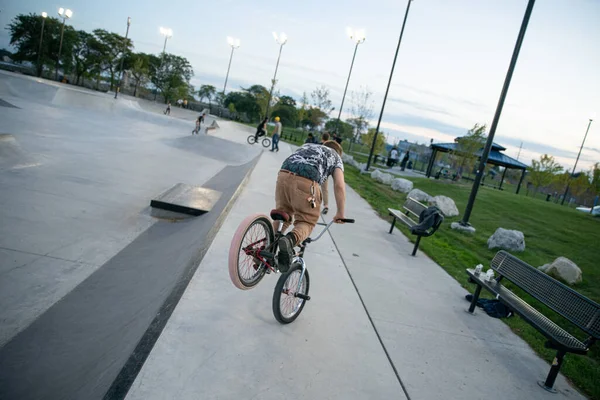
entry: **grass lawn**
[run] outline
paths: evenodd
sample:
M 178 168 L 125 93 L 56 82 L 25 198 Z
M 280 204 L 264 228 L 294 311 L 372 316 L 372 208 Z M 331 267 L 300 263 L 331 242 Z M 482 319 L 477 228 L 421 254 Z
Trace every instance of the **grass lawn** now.
M 477 231 L 473 236 L 450 229 L 450 222 L 459 221 L 461 217 L 447 218 L 436 234 L 421 241 L 420 249 L 440 265 L 464 287 L 473 292 L 475 285 L 467 283 L 466 268 L 482 263 L 486 270 L 497 249 L 487 250 L 487 240 L 498 227 L 520 230 L 525 234 L 526 250 L 516 255 L 535 267 L 548 263 L 562 255 L 575 262 L 583 271 L 583 282 L 573 286 L 576 291 L 600 303 L 600 271 L 598 245 L 600 241 L 600 219 L 553 203 L 514 194 L 514 187 L 509 186 L 505 192 L 482 186 L 479 191 L 470 221 Z M 345 174 L 347 183 L 355 190 L 386 220 L 391 220 L 387 213 L 387 207 L 399 209 L 406 198 L 405 194 L 393 191 L 391 187 L 376 182 L 367 174 L 360 174 L 356 168 L 347 165 Z M 596 344 L 586 356 L 568 354 L 560 371 L 582 391 L 592 398 L 600 399 L 600 344 Z M 414 187 L 422 190 L 431 195 L 444 195 L 453 199 L 462 215 L 466 206 L 472 184 L 422 178 L 408 178 L 414 183 Z M 544 348 L 545 338 L 536 330 L 518 317 L 503 320 L 539 354 L 550 363 L 555 355 L 555 351 Z M 521 296 L 556 322 L 581 339 L 586 339 L 578 328 L 573 328 L 568 322 L 517 289 L 512 287 Z M 414 242 L 414 238 L 403 225 L 400 229 Z

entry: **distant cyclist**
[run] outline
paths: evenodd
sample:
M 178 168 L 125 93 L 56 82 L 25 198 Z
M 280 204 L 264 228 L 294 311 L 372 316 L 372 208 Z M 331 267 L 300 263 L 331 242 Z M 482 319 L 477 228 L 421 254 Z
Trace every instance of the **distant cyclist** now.
M 262 122 L 261 121 L 257 127 L 257 129 L 255 135 L 255 142 L 257 142 L 259 137 L 267 135 L 266 134 L 266 129 L 268 118 L 265 118 Z

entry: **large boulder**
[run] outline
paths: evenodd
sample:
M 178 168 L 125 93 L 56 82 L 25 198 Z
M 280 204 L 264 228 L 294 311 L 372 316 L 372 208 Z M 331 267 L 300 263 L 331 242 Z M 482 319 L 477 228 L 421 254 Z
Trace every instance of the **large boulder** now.
M 547 274 L 564 281 L 571 285 L 582 281 L 582 272 L 580 268 L 572 261 L 565 257 L 559 257 L 552 262 L 553 263 L 546 264 L 538 268 L 539 269 Z
M 510 230 L 502 228 L 498 228 L 494 234 L 487 241 L 489 249 L 500 248 L 505 250 L 512 251 L 521 252 L 525 250 L 525 244 L 524 235 L 522 232 L 515 230 Z
M 376 169 L 371 174 L 371 178 L 372 178 L 377 181 L 384 184 L 389 185 L 392 183 L 393 177 L 391 174 L 387 174 L 380 171 Z
M 427 203 L 431 200 L 431 196 L 424 192 L 418 189 L 413 189 L 408 193 L 407 197 L 409 197 L 421 202 Z
M 450 198 L 446 196 L 434 196 L 429 202 L 429 204 L 438 207 L 446 217 L 451 217 L 458 216 L 459 212 L 454 201 Z
M 396 191 L 400 191 L 401 192 L 406 193 L 410 192 L 413 188 L 413 183 L 410 181 L 406 179 L 400 178 L 396 178 L 395 180 L 394 178 L 391 184 L 391 188 Z

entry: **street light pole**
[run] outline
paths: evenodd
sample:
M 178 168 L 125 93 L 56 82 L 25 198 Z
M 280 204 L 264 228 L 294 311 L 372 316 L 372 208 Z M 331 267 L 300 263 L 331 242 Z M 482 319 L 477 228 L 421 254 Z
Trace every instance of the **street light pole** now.
M 62 23 L 60 39 L 58 56 L 57 59 L 55 71 L 55 80 L 58 80 L 58 71 L 60 59 L 61 55 L 64 30 L 66 19 L 69 19 L 72 15 L 72 11 L 68 9 L 65 10 L 65 9 L 61 7 L 58 12 L 59 16 L 63 19 L 63 23 Z
M 287 43 L 287 37 L 284 32 L 277 36 L 277 33 L 273 32 L 273 35 L 277 43 L 281 44 L 280 45 L 279 53 L 276 65 L 276 67 L 271 87 L 268 98 L 266 109 L 265 118 L 269 118 L 270 105 L 273 91 L 275 86 L 277 73 L 283 46 Z
M 393 76 L 395 66 L 405 27 L 410 7 L 412 0 L 408 0 L 408 2 L 402 26 L 398 42 L 397 47 L 392 66 L 390 74 L 379 117 L 372 144 L 367 162 L 366 169 L 368 171 L 370 167 L 376 143 L 377 136 L 379 132 L 381 122 L 385 107 L 386 102 L 390 87 Z
M 593 119 L 591 118 L 590 117 L 589 121 L 580 149 L 577 157 L 571 174 L 569 177 L 561 203 L 561 205 L 563 205 L 565 201 L 566 197 L 568 193 L 571 179 L 574 177 L 575 171 L 583 148 Z
M 234 50 L 240 46 L 240 41 L 239 39 L 235 39 L 231 37 L 228 37 L 228 43 L 231 47 L 231 51 L 230 58 L 227 71 L 225 82 L 224 84 L 223 95 L 225 95 L 225 91 L 227 86 L 228 78 L 232 61 L 233 53 L 234 55 Z
M 159 66 L 158 70 L 160 71 L 162 67 L 162 63 L 163 64 L 166 51 L 167 40 L 173 35 L 172 29 L 160 27 L 159 30 L 161 34 L 165 36 L 165 39 L 163 49 Z M 157 87 L 155 91 L 154 101 L 156 101 L 158 90 L 157 91 Z
M 42 69 L 40 64 L 41 58 L 42 46 L 44 30 L 45 25 L 45 21 L 47 17 L 47 13 L 42 11 L 41 15 L 42 19 L 42 23 L 41 30 L 39 47 L 38 51 L 37 64 L 38 74 L 37 72 L 38 77 L 40 77 L 42 73 Z
M 363 43 L 365 40 L 364 30 L 352 31 L 349 27 L 347 31 L 350 37 L 350 38 L 356 40 L 356 43 L 351 64 L 346 84 L 341 103 L 335 128 L 335 133 L 338 133 L 339 125 L 347 90 L 352 72 L 355 59 L 357 51 L 359 44 Z
M 465 212 L 460 223 L 463 226 L 469 226 L 469 220 L 478 191 L 480 185 L 484 174 L 488 157 L 492 147 L 494 137 L 503 107 L 504 103 L 510 84 L 527 28 L 528 23 L 536 0 L 529 0 L 515 46 L 509 67 L 497 106 L 494 117 L 486 143 L 481 158 Z
M 115 97 L 113 98 L 117 99 L 118 94 L 120 90 L 122 84 L 123 74 L 123 67 L 125 55 L 126 47 L 128 36 L 128 34 L 131 22 L 131 18 L 129 16 L 127 20 L 127 24 L 126 35 L 123 44 L 123 52 L 120 65 L 120 75 L 117 87 L 115 91 Z

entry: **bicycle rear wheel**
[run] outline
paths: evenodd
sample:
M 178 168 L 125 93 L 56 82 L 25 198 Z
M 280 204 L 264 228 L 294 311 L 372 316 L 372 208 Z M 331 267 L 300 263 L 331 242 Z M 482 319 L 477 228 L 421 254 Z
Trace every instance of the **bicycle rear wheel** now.
M 274 315 L 278 322 L 285 324 L 291 323 L 300 315 L 307 300 L 296 297 L 296 293 L 308 296 L 310 283 L 308 271 L 306 270 L 301 283 L 302 266 L 299 264 L 294 264 L 287 273 L 281 275 L 275 287 L 272 306 Z
M 256 139 L 254 135 L 250 135 L 249 137 L 248 135 L 247 141 L 249 144 L 253 144 L 256 143 Z
M 267 138 L 265 138 L 262 140 L 262 144 L 264 148 L 265 147 L 268 148 L 271 144 L 271 139 Z
M 260 214 L 255 214 L 244 219 L 237 229 L 232 239 L 229 252 L 228 267 L 231 280 L 236 287 L 243 290 L 247 290 L 257 285 L 263 278 L 267 267 L 251 254 L 269 247 L 274 242 L 274 233 L 271 221 L 266 215 Z

